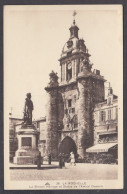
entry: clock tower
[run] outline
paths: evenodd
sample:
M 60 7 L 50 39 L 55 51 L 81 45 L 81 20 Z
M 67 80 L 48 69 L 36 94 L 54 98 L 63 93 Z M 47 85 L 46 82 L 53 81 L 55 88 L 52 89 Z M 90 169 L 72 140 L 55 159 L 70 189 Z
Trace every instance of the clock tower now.
M 79 38 L 78 35 L 79 28 L 76 24 L 74 19 L 71 27 L 69 28 L 70 32 L 70 36 L 67 42 L 65 43 L 59 60 L 61 68 L 61 74 L 60 83 L 58 83 L 58 78 L 56 73 L 52 72 L 50 75 L 50 82 L 46 88 L 47 94 L 47 116 L 46 114 L 47 138 L 46 140 L 47 154 L 49 151 L 53 158 L 58 158 L 58 154 L 61 153 L 68 154 L 72 151 L 78 156 L 82 158 L 85 156 L 87 148 L 93 145 L 94 140 L 93 137 L 94 131 L 94 126 L 93 111 L 95 103 L 103 102 L 104 98 L 104 78 L 100 74 L 99 70 L 92 70 L 92 65 L 90 62 L 90 55 L 86 46 L 84 40 Z
M 88 53 L 88 49 L 87 49 L 83 39 L 79 39 L 78 36 L 78 31 L 79 29 L 75 23 L 75 21 L 74 19 L 72 26 L 69 28 L 70 32 L 70 37 L 68 41 L 65 44 L 62 50 L 61 58 L 59 59 L 61 68 L 61 84 L 70 83 L 74 81 L 76 81 L 76 79 L 79 73 L 82 72 L 82 63 L 83 61 L 88 64 L 89 70 L 91 67 L 90 63 L 89 65 L 89 60 L 90 54 Z

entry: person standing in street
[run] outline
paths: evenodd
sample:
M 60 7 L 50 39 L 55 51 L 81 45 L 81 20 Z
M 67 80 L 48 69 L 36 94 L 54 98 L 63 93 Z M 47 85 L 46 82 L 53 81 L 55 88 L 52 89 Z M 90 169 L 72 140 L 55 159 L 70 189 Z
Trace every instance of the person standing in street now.
M 65 156 L 63 152 L 62 155 L 62 167 L 65 167 Z
M 41 169 L 41 153 L 39 151 L 39 155 L 37 157 L 37 168 L 38 170 Z
M 48 157 L 48 164 L 51 165 L 51 154 L 49 154 Z
M 59 168 L 63 169 L 62 168 L 62 154 L 60 152 L 59 157 Z
M 70 155 L 70 165 L 74 165 L 75 166 L 76 165 L 75 160 L 75 156 L 73 152 L 71 152 Z

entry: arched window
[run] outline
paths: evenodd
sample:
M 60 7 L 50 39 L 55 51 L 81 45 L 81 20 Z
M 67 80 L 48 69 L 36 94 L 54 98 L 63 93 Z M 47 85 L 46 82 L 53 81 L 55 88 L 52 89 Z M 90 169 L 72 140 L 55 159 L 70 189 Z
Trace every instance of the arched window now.
M 67 80 L 69 81 L 72 77 L 72 65 L 70 60 L 67 66 Z

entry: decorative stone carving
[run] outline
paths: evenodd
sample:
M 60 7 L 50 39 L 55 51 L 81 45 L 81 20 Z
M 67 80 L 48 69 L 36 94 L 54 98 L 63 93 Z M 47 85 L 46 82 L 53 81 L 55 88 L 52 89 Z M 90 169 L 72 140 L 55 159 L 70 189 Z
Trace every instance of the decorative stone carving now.
M 64 120 L 64 125 L 69 128 L 71 123 L 71 118 L 69 114 L 67 113 Z
M 82 80 L 81 83 L 85 88 L 87 85 L 87 81 L 86 80 Z
M 72 117 L 71 122 L 72 129 L 76 128 L 78 125 L 78 118 L 76 114 Z
M 81 63 L 80 68 L 81 66 L 81 71 L 85 72 L 90 71 L 91 71 L 92 65 L 93 64 L 89 64 L 89 58 L 84 58 L 82 62 Z
M 77 128 L 78 124 L 78 118 L 76 114 L 75 115 L 71 117 L 70 114 L 66 114 L 66 115 L 63 121 L 64 122 L 64 126 L 66 126 L 65 130 L 66 129 L 68 130 L 72 130 L 76 128 Z
M 57 72 L 56 74 L 53 70 L 49 75 L 50 77 L 50 81 L 48 85 L 48 87 L 57 87 L 58 85 L 58 79 Z

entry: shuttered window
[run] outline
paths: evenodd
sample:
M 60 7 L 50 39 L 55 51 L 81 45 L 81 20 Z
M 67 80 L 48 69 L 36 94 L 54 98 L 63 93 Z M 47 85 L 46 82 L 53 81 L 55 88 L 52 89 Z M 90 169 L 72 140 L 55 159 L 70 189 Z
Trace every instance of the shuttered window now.
M 111 109 L 109 109 L 108 112 L 108 120 L 110 120 L 112 118 L 111 113 Z

